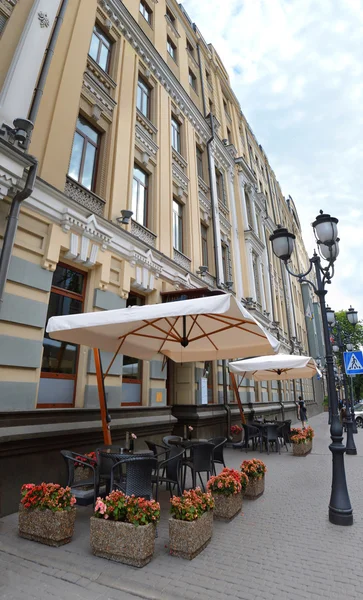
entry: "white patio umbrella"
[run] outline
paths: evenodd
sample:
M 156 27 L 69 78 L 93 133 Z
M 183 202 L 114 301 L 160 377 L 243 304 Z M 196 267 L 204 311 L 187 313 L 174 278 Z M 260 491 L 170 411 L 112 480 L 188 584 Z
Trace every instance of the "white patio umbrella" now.
M 272 356 L 261 356 L 237 361 L 229 363 L 229 368 L 232 373 L 247 375 L 257 381 L 298 379 L 311 378 L 317 374 L 321 375 L 313 358 L 306 356 L 276 354 Z
M 277 380 L 278 381 L 297 379 L 311 378 L 315 375 L 321 375 L 313 358 L 308 356 L 301 356 L 280 354 L 276 354 L 271 356 L 259 356 L 252 358 L 230 362 L 229 366 L 232 386 L 239 406 L 242 422 L 244 422 L 244 417 L 243 408 L 240 400 L 237 382 L 236 383 L 235 374 L 243 375 L 242 378 L 247 376 L 257 381 Z M 284 418 L 284 406 L 281 402 L 282 413 Z
M 65 342 L 89 346 L 94 349 L 94 355 L 105 444 L 111 444 L 110 428 L 107 416 L 105 397 L 104 380 L 118 352 L 141 359 L 149 360 L 159 354 L 176 362 L 184 362 L 205 361 L 274 353 L 278 351 L 280 345 L 231 294 L 221 294 L 213 296 L 144 306 L 135 306 L 123 309 L 53 317 L 48 320 L 47 331 L 52 338 Z M 104 376 L 102 372 L 99 350 L 114 352 L 114 356 Z
M 47 330 L 51 338 L 76 344 L 81 344 L 107 351 L 117 352 L 148 361 L 160 353 L 176 362 L 204 361 L 270 354 L 278 351 L 280 344 L 277 339 L 270 335 L 240 303 L 230 293 L 213 296 L 152 305 L 138 306 L 114 310 L 53 317 L 48 321 Z

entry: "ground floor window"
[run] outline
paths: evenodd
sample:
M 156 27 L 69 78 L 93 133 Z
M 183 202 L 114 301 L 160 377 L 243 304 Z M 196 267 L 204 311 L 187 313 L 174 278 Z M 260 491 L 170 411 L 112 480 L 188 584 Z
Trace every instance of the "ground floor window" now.
M 77 345 L 52 339 L 45 332 L 43 343 L 43 354 L 38 395 L 38 407 L 68 407 L 74 405 L 74 401 L 77 373 L 79 346 Z M 53 316 L 77 314 L 83 312 L 86 278 L 86 273 L 64 264 L 59 263 L 54 273 L 53 277 L 48 309 L 47 320 Z

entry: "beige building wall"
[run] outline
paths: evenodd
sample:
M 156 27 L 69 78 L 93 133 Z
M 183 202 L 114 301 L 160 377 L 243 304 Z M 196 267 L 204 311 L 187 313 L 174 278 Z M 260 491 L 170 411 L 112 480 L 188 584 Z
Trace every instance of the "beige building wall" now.
M 268 330 L 279 336 L 284 352 L 308 352 L 304 310 L 298 283 L 285 275 L 272 253 L 268 237 L 279 222 L 293 229 L 293 216 L 262 148 L 258 143 L 231 88 L 228 75 L 214 47 L 207 43 L 175 0 L 145 0 L 151 23 L 141 15 L 139 2 L 108 0 L 109 10 L 98 0 L 70 0 L 50 67 L 28 153 L 39 159 L 38 179 L 33 194 L 23 203 L 6 293 L 7 306 L 0 316 L 0 332 L 11 351 L 0 358 L 0 389 L 9 394 L 5 410 L 37 407 L 39 380 L 44 389 L 45 372 L 41 377 L 42 345 L 54 275 L 60 263 L 84 274 L 86 281 L 82 310 L 87 311 L 124 307 L 130 296 L 141 296 L 146 304 L 162 301 L 161 293 L 195 293 L 198 288 L 220 289 L 234 293 Z M 169 376 L 159 360 L 144 362 L 138 382 L 130 383 L 120 358 L 107 380 L 108 401 L 114 407 L 130 401 L 145 405 L 192 404 L 198 401 L 200 377 L 206 372 L 204 364 L 169 367 Z M 99 135 L 95 185 L 91 192 L 68 175 L 76 124 L 80 115 Z M 42 405 L 96 406 L 96 380 L 89 348 L 80 347 L 73 394 Z M 26 0 L 14 4 L 0 42 L 0 83 L 5 80 L 33 2 Z M 0 146 L 1 235 L 3 231 L 13 185 L 21 186 L 25 167 L 16 151 Z M 128 225 L 120 223 L 121 210 L 132 210 L 134 164 L 148 174 L 148 212 L 146 225 L 138 222 L 135 214 Z M 95 24 L 111 44 L 110 59 L 106 72 L 88 53 Z M 275 387 L 246 380 L 241 396 L 244 401 L 270 402 L 278 400 Z M 222 363 L 209 366 L 210 403 L 223 402 Z M 173 199 L 181 206 L 183 227 L 183 250 L 173 247 Z M 137 90 L 139 77 L 151 91 L 150 111 L 147 117 L 137 108 Z M 207 229 L 208 271 L 203 277 L 198 272 L 204 260 L 201 225 Z M 180 124 L 180 149 L 171 148 L 171 117 Z M 302 263 L 307 262 L 301 233 L 296 247 Z M 213 212 L 217 215 L 216 238 L 213 234 Z M 32 279 L 23 275 L 31 264 Z M 214 115 L 214 140 L 209 114 Z M 168 43 L 174 50 L 174 59 L 167 51 Z M 199 168 L 195 149 L 201 156 Z

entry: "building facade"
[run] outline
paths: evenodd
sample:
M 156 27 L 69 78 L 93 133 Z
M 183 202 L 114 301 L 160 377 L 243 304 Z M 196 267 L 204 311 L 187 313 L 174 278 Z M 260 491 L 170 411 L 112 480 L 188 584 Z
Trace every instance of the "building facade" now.
M 70 413 L 93 424 L 98 403 L 95 369 L 90 349 L 56 342 L 46 335 L 45 328 L 49 316 L 148 304 L 227 291 L 233 293 L 269 331 L 280 338 L 283 352 L 321 355 L 318 311 L 310 294 L 285 272 L 272 252 L 268 238 L 279 223 L 294 231 L 297 241 L 293 267 L 296 271 L 308 263 L 295 204 L 291 198 L 285 199 L 264 151 L 256 139 L 230 86 L 228 75 L 216 51 L 175 0 L 0 0 L 0 235 L 4 235 L 9 209 L 17 191 L 23 189 L 34 158 L 38 163 L 36 180 L 29 196 L 23 200 L 0 316 L 0 391 L 2 415 L 16 414 L 10 424 L 43 423 L 47 434 L 49 423 L 58 422 L 57 435 L 72 430 Z M 238 419 L 225 362 L 163 365 L 159 359 L 141 362 L 132 357 L 118 356 L 106 380 L 107 402 L 120 436 L 134 419 L 149 434 L 160 435 L 187 420 L 210 431 L 225 430 L 225 405 L 231 403 L 233 419 Z M 282 400 L 293 415 L 296 396 L 302 394 L 313 412 L 321 409 L 320 387 L 309 381 L 288 382 L 279 389 L 275 382 L 259 384 L 247 379 L 240 384 L 242 401 L 255 403 L 262 414 L 277 414 Z M 25 145 L 13 134 L 13 119 L 33 117 L 34 128 Z M 208 405 L 201 407 L 201 377 L 208 381 Z M 105 369 L 111 356 L 102 354 Z

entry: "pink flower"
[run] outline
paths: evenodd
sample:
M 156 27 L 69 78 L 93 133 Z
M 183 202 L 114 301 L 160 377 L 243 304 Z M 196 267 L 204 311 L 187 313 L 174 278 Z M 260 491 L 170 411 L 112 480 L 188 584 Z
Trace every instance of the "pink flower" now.
M 192 426 L 188 426 L 188 430 L 191 431 L 193 431 L 193 427 Z
M 137 436 L 133 433 L 131 433 L 131 438 L 133 439 L 137 439 Z

